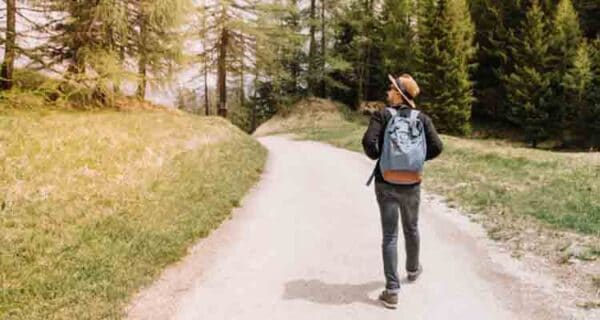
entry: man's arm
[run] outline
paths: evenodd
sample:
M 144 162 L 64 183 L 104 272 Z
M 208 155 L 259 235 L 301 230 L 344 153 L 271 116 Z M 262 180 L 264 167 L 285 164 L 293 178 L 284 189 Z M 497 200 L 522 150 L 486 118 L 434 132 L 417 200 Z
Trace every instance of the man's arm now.
M 369 125 L 366 131 L 363 136 L 362 144 L 364 151 L 369 158 L 374 160 L 378 159 L 380 155 L 379 144 L 380 135 L 384 124 L 384 120 L 381 112 L 379 111 L 373 113 L 370 119 Z
M 426 160 L 431 160 L 435 158 L 440 155 L 443 149 L 443 144 L 433 124 L 433 123 L 429 117 L 425 115 L 423 118 L 425 119 L 424 124 L 427 145 Z

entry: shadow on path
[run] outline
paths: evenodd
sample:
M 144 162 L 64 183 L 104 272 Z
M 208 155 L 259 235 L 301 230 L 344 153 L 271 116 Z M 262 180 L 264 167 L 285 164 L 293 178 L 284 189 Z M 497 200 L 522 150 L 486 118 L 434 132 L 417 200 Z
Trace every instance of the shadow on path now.
M 319 280 L 296 280 L 285 283 L 285 291 L 283 295 L 283 299 L 290 300 L 299 299 L 321 304 L 334 305 L 343 305 L 357 303 L 362 303 L 376 306 L 380 306 L 379 301 L 369 298 L 368 293 L 379 288 L 383 288 L 384 283 L 379 281 L 375 281 L 362 284 L 329 284 Z

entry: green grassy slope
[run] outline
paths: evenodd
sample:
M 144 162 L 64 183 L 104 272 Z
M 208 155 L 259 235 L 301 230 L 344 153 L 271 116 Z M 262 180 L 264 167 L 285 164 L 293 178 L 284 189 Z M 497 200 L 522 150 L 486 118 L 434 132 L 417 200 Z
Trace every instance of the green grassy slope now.
M 53 111 L 40 112 L 11 110 L 0 113 L 0 319 L 96 319 L 119 318 L 128 299 L 139 287 L 152 281 L 166 265 L 177 260 L 186 253 L 186 248 L 221 223 L 258 178 L 265 162 L 266 150 L 254 140 L 224 120 L 212 117 L 206 118 L 166 112 L 75 112 Z

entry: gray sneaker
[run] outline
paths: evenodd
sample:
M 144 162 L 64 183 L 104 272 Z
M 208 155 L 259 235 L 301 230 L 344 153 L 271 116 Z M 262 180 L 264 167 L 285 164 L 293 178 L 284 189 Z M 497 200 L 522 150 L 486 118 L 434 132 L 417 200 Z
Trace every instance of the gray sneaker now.
M 418 270 L 413 272 L 407 271 L 407 277 L 408 281 L 412 282 L 416 281 L 423 271 L 423 267 L 420 264 Z
M 395 309 L 397 308 L 398 300 L 398 294 L 396 293 L 392 293 L 387 290 L 385 290 L 379 295 L 379 299 L 385 307 L 391 309 Z

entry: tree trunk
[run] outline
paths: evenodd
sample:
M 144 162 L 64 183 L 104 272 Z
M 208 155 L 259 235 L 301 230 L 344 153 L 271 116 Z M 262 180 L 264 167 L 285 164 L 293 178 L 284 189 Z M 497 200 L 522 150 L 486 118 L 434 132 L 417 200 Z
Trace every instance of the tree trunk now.
M 301 58 L 299 51 L 294 48 L 291 65 L 292 93 L 295 95 L 298 94 L 298 80 L 300 71 L 300 67 L 299 62 Z M 295 12 L 291 23 L 293 32 L 300 33 L 299 26 L 300 26 L 299 17 Z M 292 5 L 294 9 L 298 9 L 297 0 L 292 0 Z
M 363 88 L 364 88 L 363 99 L 368 100 L 369 98 L 369 91 L 370 71 L 371 47 L 370 43 L 367 40 L 365 52 L 366 51 L 364 63 L 364 67 Z M 369 30 L 371 26 L 373 17 L 373 11 L 372 4 L 373 4 L 371 0 L 367 0 L 367 10 L 366 14 L 367 14 L 369 18 L 368 23 L 368 28 L 365 30 Z
M 205 52 L 204 59 L 204 91 L 205 115 L 208 116 L 210 115 L 209 99 L 208 92 L 208 73 L 207 69 L 208 67 L 207 56 L 208 52 Z
M 124 43 L 119 44 L 119 43 L 116 38 L 113 37 L 113 40 L 112 49 L 118 52 L 119 60 L 120 65 L 122 66 L 125 64 L 126 54 L 125 50 L 126 48 L 126 44 Z M 114 85 L 113 83 L 113 88 L 115 95 L 119 95 L 121 92 L 121 85 L 122 83 L 121 79 L 116 79 Z M 123 4 L 121 4 L 124 10 L 128 13 L 129 9 L 127 5 Z
M 357 110 L 359 109 L 360 105 L 364 99 L 364 79 L 365 71 L 364 71 L 366 67 L 364 63 L 364 58 L 365 54 L 364 50 L 363 50 L 358 49 L 361 51 L 359 57 L 358 61 L 359 61 L 357 68 L 357 87 L 358 85 L 357 91 L 357 95 L 354 108 Z
M 138 74 L 139 78 L 138 82 L 137 95 L 138 99 L 143 100 L 146 94 L 147 78 L 147 21 L 146 17 L 143 12 L 140 18 L 140 42 L 139 51 Z
M 244 53 L 245 55 L 244 46 L 245 44 L 243 40 L 242 41 L 241 51 L 240 66 L 240 108 L 242 108 L 243 110 L 244 104 L 245 93 L 244 90 Z
M 258 86 L 259 70 L 259 66 L 258 59 L 255 63 L 254 68 L 255 76 L 254 74 L 253 88 L 254 86 L 253 99 L 252 109 L 251 120 L 251 133 L 252 133 L 256 130 L 257 126 L 257 109 L 258 99 L 257 101 L 258 95 Z M 259 51 L 258 45 L 258 41 L 256 41 L 255 44 L 255 51 Z
M 326 85 L 325 78 L 326 56 L 326 27 L 325 16 L 326 0 L 321 0 L 321 64 L 320 93 L 321 97 L 324 98 L 326 97 Z
M 203 61 L 204 85 L 204 96 L 205 116 L 209 116 L 210 114 L 209 95 L 208 90 L 208 58 L 209 52 L 207 49 L 206 33 L 202 34 L 202 44 L 204 52 Z M 200 18 L 202 18 L 202 28 L 203 32 L 205 32 L 206 26 L 206 17 L 204 16 Z M 203 5 L 206 5 L 206 1 L 203 1 Z
M 74 20 L 79 22 L 74 24 L 75 29 L 70 32 L 72 35 L 72 44 L 69 44 L 69 52 L 72 61 L 67 68 L 66 78 L 76 82 L 78 82 L 82 80 L 80 75 L 85 75 L 86 71 L 86 63 L 83 49 L 86 45 L 90 45 L 90 37 L 89 30 L 91 30 L 92 19 L 85 17 L 82 11 L 82 3 L 76 2 L 77 9 L 72 13 Z M 91 6 L 97 5 L 92 2 Z
M 219 98 L 218 109 L 218 115 L 227 118 L 227 101 L 226 78 L 226 64 L 227 48 L 229 39 L 228 28 L 223 28 L 221 32 L 219 46 L 218 66 L 217 82 Z
M 125 63 L 126 56 L 125 47 L 126 46 L 122 45 L 118 47 L 119 53 L 119 59 L 120 65 L 124 65 Z M 122 94 L 121 93 L 121 87 L 122 83 L 121 79 L 117 79 L 114 85 L 114 91 L 116 95 Z
M 355 110 L 358 110 L 364 98 L 363 95 L 364 91 L 363 86 L 364 88 L 364 68 L 362 54 L 360 57 L 359 64 L 357 70 L 358 76 L 357 83 L 358 81 L 358 85 L 356 101 L 355 100 L 356 105 L 354 106 Z
M 254 102 L 252 107 L 251 124 L 251 132 L 255 131 L 257 127 L 257 97 L 258 97 L 257 93 L 258 87 L 257 88 L 258 80 L 258 69 L 255 76 L 254 85 Z
M 15 56 L 16 36 L 16 5 L 15 0 L 6 0 L 6 9 L 7 15 L 5 51 L 4 60 L 0 72 L 0 88 L 6 90 L 11 89 L 13 84 L 13 73 Z
M 316 27 L 314 22 L 315 18 L 316 10 L 316 0 L 311 0 L 310 11 L 310 27 L 309 32 L 310 36 L 309 53 L 308 87 L 310 95 L 314 95 L 316 87 L 315 81 L 316 77 L 316 60 L 315 62 L 316 54 L 316 41 L 315 37 Z

